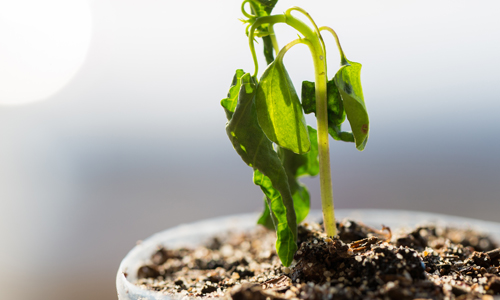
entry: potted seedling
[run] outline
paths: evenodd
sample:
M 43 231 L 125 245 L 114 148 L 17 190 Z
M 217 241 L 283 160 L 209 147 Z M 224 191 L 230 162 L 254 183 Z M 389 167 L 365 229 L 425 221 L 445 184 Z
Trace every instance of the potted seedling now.
M 330 166 L 329 136 L 338 141 L 351 142 L 362 152 L 367 143 L 370 126 L 360 81 L 361 64 L 348 60 L 342 50 L 338 36 L 332 28 L 318 25 L 303 8 L 293 7 L 280 14 L 270 13 L 277 1 L 261 0 L 244 0 L 242 7 L 251 56 L 254 62 L 253 74 L 237 69 L 228 94 L 221 102 L 227 118 L 226 131 L 233 147 L 245 163 L 253 169 L 253 181 L 264 192 L 264 210 L 257 222 L 270 230 L 257 229 L 249 232 L 257 218 L 253 215 L 203 222 L 170 230 L 147 241 L 133 250 L 123 262 L 117 277 L 119 299 L 167 299 L 176 295 L 184 297 L 231 297 L 237 299 L 331 298 L 354 299 L 411 299 L 416 298 L 453 299 L 462 295 L 474 298 L 484 294 L 500 293 L 499 251 L 494 240 L 465 228 L 451 229 L 434 225 L 420 226 L 396 237 L 387 226 L 376 228 L 353 221 L 335 222 Z M 285 54 L 300 43 L 308 47 L 314 67 L 314 82 L 303 81 L 300 98 L 287 72 L 284 63 Z M 298 177 L 319 175 L 322 210 L 322 225 L 309 224 L 297 226 L 309 215 L 310 197 L 307 188 L 298 181 Z M 340 68 L 328 73 L 325 42 L 326 37 L 335 39 L 340 55 Z M 280 48 L 274 29 L 275 24 L 284 24 L 296 31 L 299 37 Z M 371 225 L 394 225 L 383 212 L 361 214 L 363 221 Z M 256 38 L 262 40 L 266 62 L 263 74 L 258 78 L 258 70 L 263 63 L 258 61 L 255 49 Z M 316 129 L 306 124 L 304 114 L 315 114 L 317 120 Z M 500 234 L 500 225 L 482 223 L 493 233 Z M 347 120 L 352 131 L 342 131 L 341 125 Z M 240 229 L 230 234 L 226 232 L 236 224 Z M 465 220 L 450 219 L 455 225 Z M 421 215 L 413 214 L 411 224 Z M 209 242 L 199 243 L 209 235 Z M 199 246 L 191 250 L 187 246 Z
M 303 8 L 292 7 L 283 14 L 275 15 L 267 15 L 271 8 L 259 2 L 247 1 L 255 15 L 244 12 L 247 18 L 249 43 L 255 66 L 253 75 L 237 69 L 228 97 L 221 101 L 228 119 L 226 130 L 234 148 L 246 164 L 254 169 L 253 181 L 264 191 L 265 209 L 258 223 L 276 230 L 278 240 L 276 244 L 278 253 L 284 265 L 289 266 L 297 249 L 297 224 L 304 220 L 309 210 L 309 192 L 296 179 L 301 176 L 316 176 L 319 172 L 324 227 L 327 235 L 331 237 L 336 236 L 336 232 L 330 167 L 329 134 L 335 139 L 354 143 L 359 150 L 363 150 L 367 142 L 369 130 L 369 120 L 364 101 L 360 80 L 361 64 L 346 59 L 335 30 L 325 26 L 320 28 Z M 299 98 L 284 65 L 284 56 L 290 49 L 299 44 L 304 44 L 309 48 L 314 66 L 315 82 L 304 82 L 302 88 L 302 103 Z M 335 38 L 340 54 L 340 68 L 330 80 L 327 72 L 326 49 L 321 32 L 330 34 Z M 273 26 L 282 22 L 297 31 L 300 37 L 279 49 Z M 268 65 L 262 76 L 257 80 L 258 63 L 254 46 L 254 36 L 263 36 L 264 48 Z M 317 130 L 305 124 L 304 112 L 316 114 L 317 119 Z M 341 125 L 347 117 L 353 132 L 341 132 Z M 311 23 L 310 27 L 293 14 L 303 14 Z M 272 59 L 275 51 L 276 58 Z

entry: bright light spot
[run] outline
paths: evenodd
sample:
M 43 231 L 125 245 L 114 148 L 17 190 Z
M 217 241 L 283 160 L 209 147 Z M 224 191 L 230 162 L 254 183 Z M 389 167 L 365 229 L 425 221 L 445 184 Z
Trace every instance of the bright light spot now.
M 88 2 L 84 0 L 0 0 L 0 104 L 19 104 L 41 100 L 55 93 L 68 83 L 82 65 L 89 47 L 91 36 L 91 14 Z

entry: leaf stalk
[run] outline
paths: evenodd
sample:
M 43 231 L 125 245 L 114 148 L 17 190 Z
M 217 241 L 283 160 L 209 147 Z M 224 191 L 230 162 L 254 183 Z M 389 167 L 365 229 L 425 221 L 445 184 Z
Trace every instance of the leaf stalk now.
M 327 26 L 321 26 L 323 27 L 319 28 L 319 31 L 327 31 L 331 33 L 335 39 L 341 58 L 341 66 L 347 65 L 349 64 L 344 53 L 339 40 L 338 36 L 335 31 L 331 28 Z

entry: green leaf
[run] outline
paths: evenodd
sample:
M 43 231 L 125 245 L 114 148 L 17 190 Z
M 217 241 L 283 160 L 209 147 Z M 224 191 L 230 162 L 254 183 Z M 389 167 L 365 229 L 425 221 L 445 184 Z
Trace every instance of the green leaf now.
M 231 119 L 236 107 L 237 103 L 238 95 L 240 90 L 241 84 L 241 77 L 245 74 L 243 70 L 241 69 L 237 69 L 235 74 L 230 88 L 227 96 L 228 97 L 221 100 L 221 104 L 224 108 L 226 115 L 227 119 L 229 120 Z
M 346 115 L 343 102 L 339 91 L 333 79 L 327 82 L 327 106 L 329 134 L 336 140 L 339 140 L 347 142 L 354 142 L 353 133 L 341 131 L 341 124 L 345 121 Z M 315 82 L 303 81 L 302 86 L 302 105 L 305 113 L 316 113 Z
M 310 148 L 310 143 L 305 120 L 300 101 L 296 93 L 291 80 L 284 66 L 280 60 L 276 60 L 269 65 L 262 76 L 257 88 L 256 101 L 256 105 L 258 120 L 262 129 L 268 138 L 280 146 L 296 153 L 301 154 L 308 152 Z
M 297 223 L 302 222 L 308 215 L 310 208 L 310 196 L 307 188 L 298 181 L 298 177 L 309 176 L 316 176 L 319 172 L 317 132 L 314 128 L 308 126 L 308 129 L 311 142 L 311 149 L 308 153 L 300 155 L 284 148 L 278 147 L 278 155 L 279 155 L 286 172 L 294 203 L 294 207 L 297 217 Z M 260 218 L 258 223 L 263 225 L 269 228 L 273 223 L 269 210 L 266 206 L 264 211 Z
M 254 168 L 254 182 L 260 185 L 269 200 L 270 209 L 276 218 L 276 228 L 278 239 L 276 246 L 280 259 L 285 266 L 290 265 L 296 250 L 297 224 L 292 195 L 285 170 L 271 142 L 266 136 L 259 125 L 254 100 L 257 88 L 248 72 L 241 77 L 241 85 L 236 108 L 226 127 L 226 132 L 234 147 L 245 163 Z
M 255 184 L 260 186 L 266 197 L 267 203 L 272 212 L 270 215 L 276 227 L 277 238 L 276 247 L 278 255 L 284 266 L 289 266 L 293 260 L 293 256 L 297 250 L 296 238 L 297 234 L 295 230 L 289 225 L 289 221 L 287 217 L 287 211 L 291 209 L 285 205 L 282 197 L 278 189 L 275 189 L 271 179 L 255 169 L 253 179 Z M 292 203 L 292 211 L 293 209 L 293 201 Z
M 367 142 L 369 131 L 369 119 L 365 104 L 360 80 L 361 64 L 347 60 L 348 64 L 341 67 L 334 78 L 335 83 L 339 90 L 343 100 L 347 117 L 350 123 L 357 149 L 361 151 L 364 149 Z
M 307 81 L 303 81 L 302 86 L 302 91 L 301 95 L 302 105 L 305 113 L 308 114 L 312 113 L 316 113 L 316 106 L 315 87 L 315 83 L 313 82 Z M 327 96 L 328 94 L 328 88 L 327 90 Z

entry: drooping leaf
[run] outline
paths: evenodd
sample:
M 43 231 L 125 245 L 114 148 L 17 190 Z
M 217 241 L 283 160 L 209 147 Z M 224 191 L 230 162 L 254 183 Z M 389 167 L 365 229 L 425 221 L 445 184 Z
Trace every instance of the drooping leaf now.
M 235 75 L 233 76 L 233 80 L 227 96 L 228 97 L 221 100 L 221 104 L 224 108 L 226 115 L 227 119 L 229 120 L 231 119 L 236 107 L 239 93 L 241 85 L 241 78 L 244 74 L 244 71 L 241 69 L 237 69 Z
M 276 60 L 269 65 L 263 74 L 257 87 L 257 92 L 255 101 L 258 119 L 260 125 L 267 137 L 278 145 L 299 154 L 303 154 L 309 151 L 310 145 L 306 124 L 300 101 L 293 86 L 292 82 L 281 60 Z
M 254 168 L 254 182 L 260 185 L 267 197 L 271 212 L 276 218 L 275 224 L 278 238 L 276 245 L 280 259 L 285 266 L 290 265 L 296 250 L 297 225 L 292 195 L 285 170 L 271 142 L 266 136 L 259 125 L 254 100 L 257 88 L 248 72 L 241 77 L 241 86 L 238 98 L 238 102 L 234 112 L 226 127 L 226 131 L 235 149 L 245 163 Z
M 291 209 L 284 205 L 285 202 L 280 193 L 274 186 L 270 178 L 266 176 L 256 169 L 254 171 L 254 175 L 253 179 L 255 184 L 260 186 L 266 197 L 267 203 L 273 213 L 269 214 L 273 221 L 276 227 L 277 238 L 276 247 L 278 255 L 285 266 L 289 266 L 293 260 L 293 256 L 297 250 L 296 238 L 297 234 L 290 225 L 287 219 L 287 211 Z M 292 203 L 292 211 L 293 209 L 293 201 Z
M 347 142 L 354 142 L 354 138 L 352 132 L 341 131 L 341 125 L 345 120 L 346 115 L 343 102 L 339 91 L 333 79 L 327 82 L 327 108 L 329 133 L 335 140 L 339 140 Z M 305 113 L 316 113 L 315 82 L 303 81 L 302 86 L 302 105 Z
M 369 131 L 369 119 L 365 104 L 360 78 L 361 64 L 347 60 L 348 64 L 341 67 L 334 78 L 335 83 L 338 88 L 343 100 L 347 117 L 350 123 L 357 149 L 361 151 L 364 149 L 367 142 Z
M 280 147 L 278 149 L 278 155 L 279 155 L 286 172 L 294 203 L 294 206 L 297 217 L 297 223 L 302 222 L 308 215 L 310 208 L 310 196 L 307 188 L 298 181 L 298 178 L 304 176 L 316 176 L 319 172 L 317 132 L 314 128 L 308 126 L 308 129 L 311 142 L 311 150 L 307 153 L 301 155 Z M 265 206 L 265 209 L 259 220 L 259 223 L 269 228 L 269 224 L 273 225 L 269 210 Z

